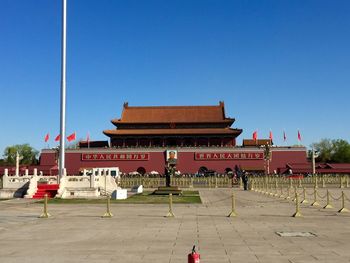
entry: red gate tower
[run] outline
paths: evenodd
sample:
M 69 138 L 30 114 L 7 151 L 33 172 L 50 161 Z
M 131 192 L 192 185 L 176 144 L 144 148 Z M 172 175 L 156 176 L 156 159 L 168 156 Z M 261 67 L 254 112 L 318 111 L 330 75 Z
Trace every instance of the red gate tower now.
M 242 133 L 241 129 L 230 128 L 236 119 L 226 117 L 225 114 L 224 102 L 220 102 L 219 105 L 211 106 L 169 106 L 147 107 L 130 107 L 128 103 L 124 103 L 122 114 L 120 119 L 115 119 L 111 121 L 117 128 L 113 130 L 105 130 L 104 134 L 110 137 L 112 147 L 199 147 L 203 146 L 208 147 L 214 146 L 221 147 L 232 147 L 236 145 L 236 137 Z

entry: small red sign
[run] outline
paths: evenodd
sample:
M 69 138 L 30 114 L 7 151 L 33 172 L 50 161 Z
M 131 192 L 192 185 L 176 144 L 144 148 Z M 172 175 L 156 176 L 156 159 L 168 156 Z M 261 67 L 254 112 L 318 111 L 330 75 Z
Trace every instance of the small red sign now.
M 195 155 L 195 160 L 246 160 L 260 160 L 264 158 L 264 153 L 262 152 L 228 152 L 224 153 L 208 152 L 196 152 Z
M 136 160 L 142 161 L 149 160 L 149 153 L 82 153 L 81 157 L 83 161 L 138 161 Z

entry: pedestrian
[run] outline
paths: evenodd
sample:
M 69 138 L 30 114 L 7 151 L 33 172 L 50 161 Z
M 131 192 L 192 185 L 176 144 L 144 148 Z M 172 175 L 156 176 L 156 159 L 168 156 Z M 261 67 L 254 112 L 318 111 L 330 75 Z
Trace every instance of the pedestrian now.
M 248 172 L 244 172 L 242 178 L 243 183 L 244 187 L 244 190 L 248 190 L 248 185 L 249 179 L 247 173 Z

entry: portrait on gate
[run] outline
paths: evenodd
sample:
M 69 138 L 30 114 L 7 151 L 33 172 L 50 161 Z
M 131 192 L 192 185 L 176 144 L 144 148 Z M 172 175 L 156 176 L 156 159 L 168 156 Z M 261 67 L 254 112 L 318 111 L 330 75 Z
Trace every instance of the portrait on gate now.
M 177 162 L 177 151 L 175 150 L 167 150 L 166 153 L 166 159 L 167 163 L 172 164 L 176 164 Z

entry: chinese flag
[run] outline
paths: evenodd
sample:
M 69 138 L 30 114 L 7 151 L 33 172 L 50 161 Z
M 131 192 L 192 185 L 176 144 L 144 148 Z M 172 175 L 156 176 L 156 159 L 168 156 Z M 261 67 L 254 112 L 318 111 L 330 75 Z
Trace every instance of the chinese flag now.
M 299 129 L 298 131 L 298 140 L 301 141 L 302 140 L 301 135 Z
M 55 137 L 55 141 L 59 141 L 60 139 L 60 134 Z
M 269 133 L 269 138 L 272 142 L 273 140 L 273 135 L 271 130 Z
M 44 139 L 45 142 L 48 142 L 49 138 L 49 133 L 47 133 Z
M 67 137 L 67 140 L 70 142 L 76 140 L 76 132 L 73 133 Z
M 286 135 L 285 131 L 283 131 L 283 138 L 285 142 L 287 138 Z
M 257 131 L 254 131 L 253 136 L 253 140 L 255 140 L 256 142 L 257 138 Z

